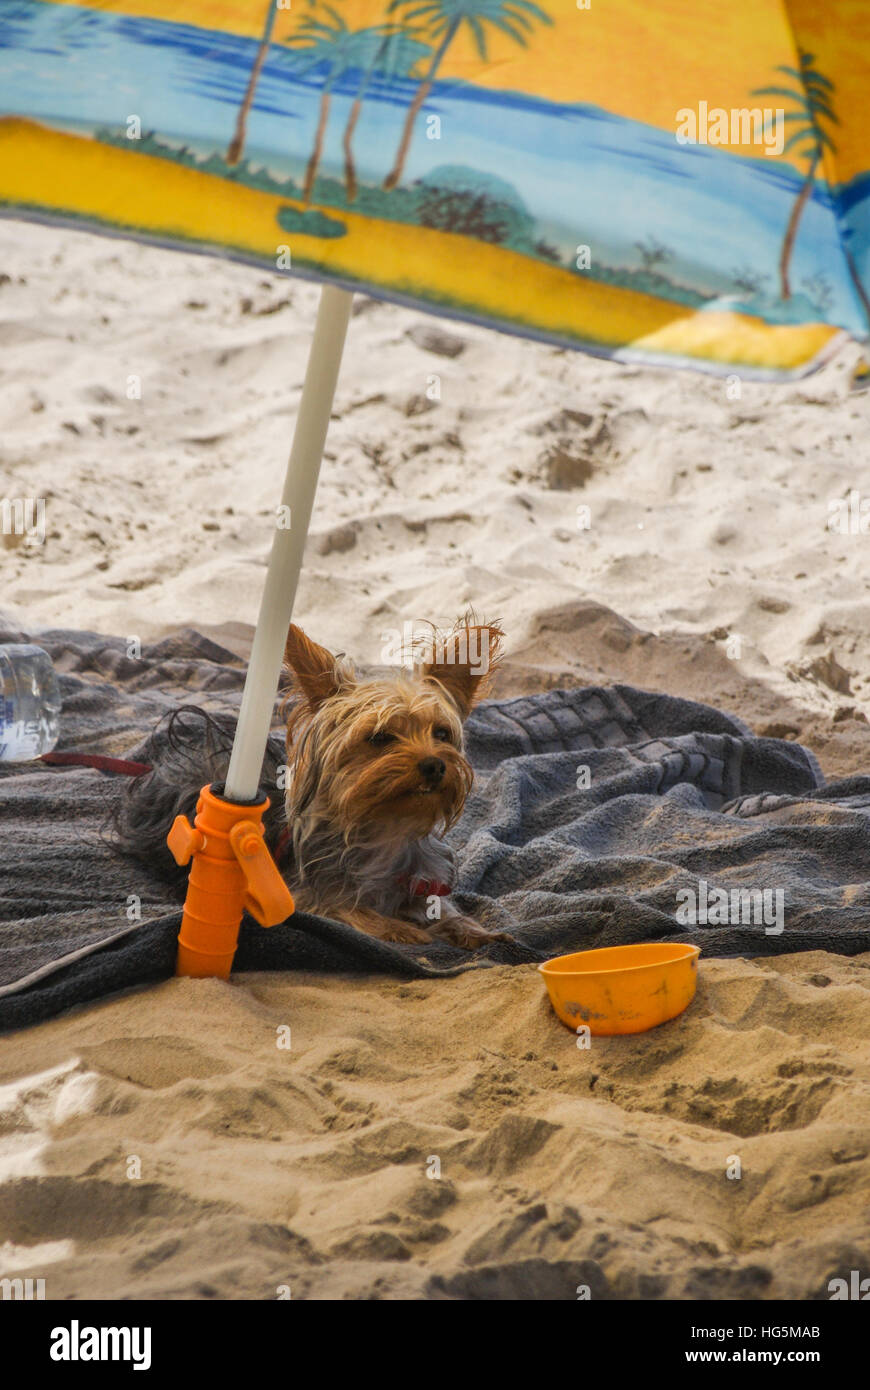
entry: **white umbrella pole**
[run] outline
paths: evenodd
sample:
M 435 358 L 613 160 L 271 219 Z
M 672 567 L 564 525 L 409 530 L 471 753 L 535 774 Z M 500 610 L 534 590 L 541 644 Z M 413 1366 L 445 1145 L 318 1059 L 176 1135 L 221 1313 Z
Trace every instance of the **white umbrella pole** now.
M 241 705 L 224 794 L 231 801 L 251 801 L 256 797 L 298 582 L 353 297 L 351 293 L 326 284 L 322 290 L 315 329 L 304 382 L 277 523 Z

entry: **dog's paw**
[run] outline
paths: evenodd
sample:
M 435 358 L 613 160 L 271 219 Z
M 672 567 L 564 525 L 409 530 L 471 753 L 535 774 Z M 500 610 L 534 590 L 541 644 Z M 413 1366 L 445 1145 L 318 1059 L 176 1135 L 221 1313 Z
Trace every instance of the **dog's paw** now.
M 394 919 L 388 919 L 385 923 L 382 933 L 379 933 L 380 939 L 393 942 L 409 944 L 431 944 L 432 940 L 431 933 L 410 923 Z
M 402 919 L 385 917 L 370 909 L 361 908 L 347 914 L 345 918 L 354 928 L 380 940 L 403 944 L 431 944 L 432 937 L 430 932 Z
M 437 925 L 433 924 L 433 929 L 439 939 L 466 950 L 476 950 L 493 941 L 512 939 L 507 933 L 489 930 L 470 917 L 462 915 L 444 916 Z

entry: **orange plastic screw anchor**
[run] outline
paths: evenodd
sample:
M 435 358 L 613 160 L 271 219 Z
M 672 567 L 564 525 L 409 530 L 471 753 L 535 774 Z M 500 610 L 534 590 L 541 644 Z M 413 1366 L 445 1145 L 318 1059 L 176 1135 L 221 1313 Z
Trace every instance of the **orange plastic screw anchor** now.
M 295 911 L 293 899 L 265 844 L 262 818 L 270 803 L 268 798 L 255 805 L 241 805 L 222 799 L 210 785 L 201 789 L 193 827 L 184 815 L 176 817 L 166 841 L 179 866 L 192 861 L 179 938 L 176 975 L 228 978 L 234 958 L 243 911 L 249 912 L 264 928 L 282 922 Z

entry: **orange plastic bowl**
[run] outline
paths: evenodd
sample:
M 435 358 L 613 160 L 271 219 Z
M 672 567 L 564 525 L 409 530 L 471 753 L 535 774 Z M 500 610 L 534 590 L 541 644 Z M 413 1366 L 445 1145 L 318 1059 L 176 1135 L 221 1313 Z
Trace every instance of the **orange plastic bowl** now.
M 588 950 L 551 959 L 538 967 L 544 978 L 554 1010 L 561 1021 L 573 1030 L 585 1024 L 593 1035 L 634 1034 L 653 1028 L 677 1016 L 685 1010 L 696 992 L 699 946 L 678 943 L 643 943 L 617 947 Z

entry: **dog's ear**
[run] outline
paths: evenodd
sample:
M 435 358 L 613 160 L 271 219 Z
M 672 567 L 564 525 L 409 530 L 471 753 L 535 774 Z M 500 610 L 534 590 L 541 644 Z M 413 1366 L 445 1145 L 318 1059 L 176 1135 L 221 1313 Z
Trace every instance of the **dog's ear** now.
M 290 624 L 285 650 L 285 663 L 292 675 L 295 688 L 299 690 L 313 711 L 325 701 L 333 696 L 352 679 L 352 673 L 346 661 L 339 660 L 325 648 L 314 642 L 295 624 Z
M 446 636 L 434 639 L 430 659 L 423 664 L 423 678 L 438 683 L 452 699 L 462 719 L 466 718 L 475 704 L 489 693 L 494 672 L 500 660 L 503 633 L 500 627 L 492 624 L 459 626 Z

